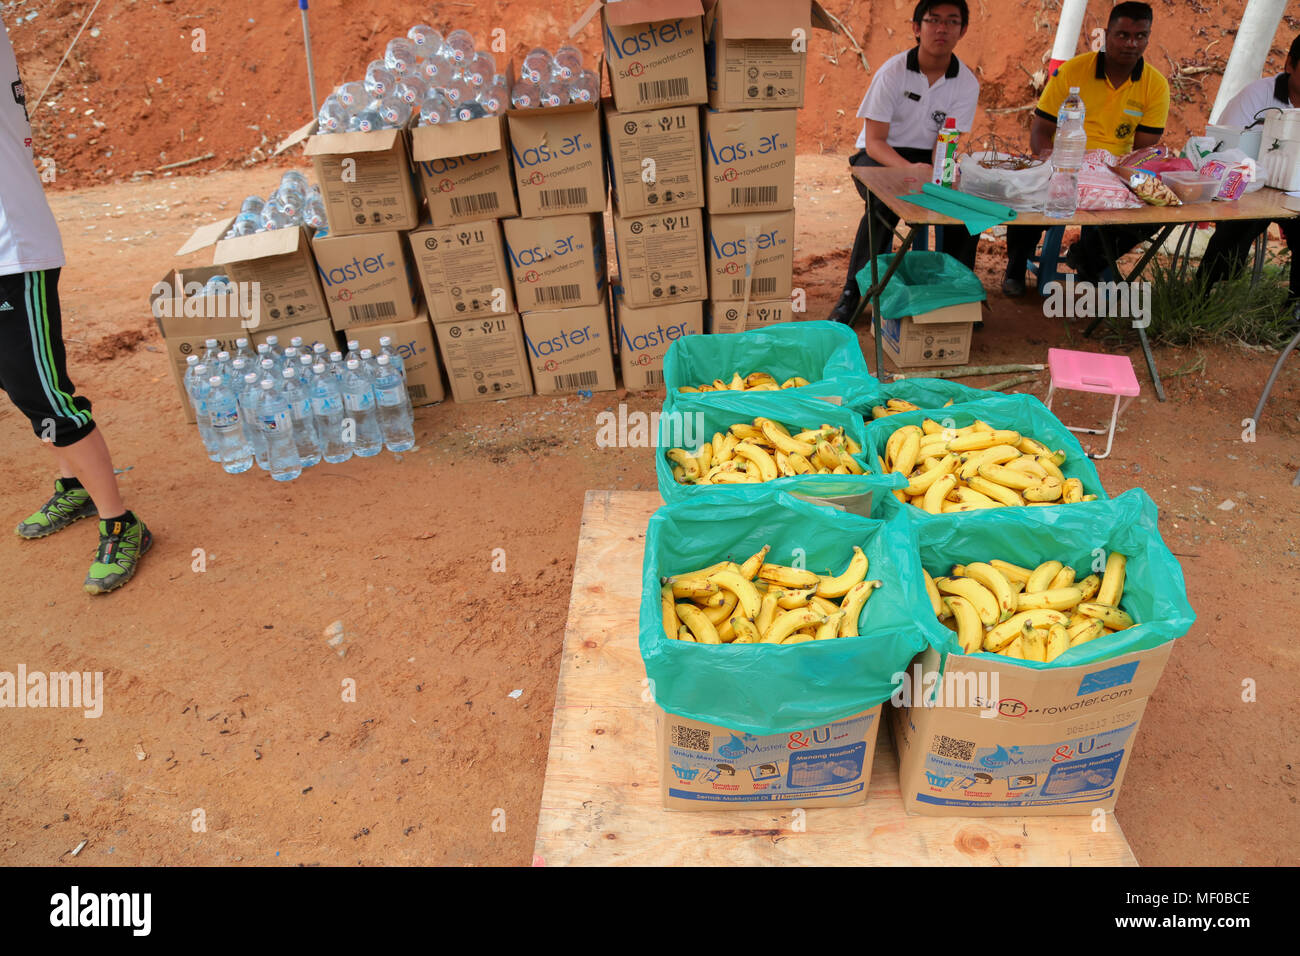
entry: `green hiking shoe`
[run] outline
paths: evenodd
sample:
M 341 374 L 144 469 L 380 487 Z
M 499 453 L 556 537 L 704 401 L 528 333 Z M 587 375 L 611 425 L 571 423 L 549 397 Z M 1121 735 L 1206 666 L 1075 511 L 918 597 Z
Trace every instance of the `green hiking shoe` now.
M 96 556 L 83 587 L 89 594 L 103 594 L 121 587 L 133 576 L 140 559 L 153 543 L 152 535 L 144 524 L 137 517 L 130 521 L 99 522 L 100 541 Z
M 87 491 L 83 488 L 65 489 L 63 479 L 56 479 L 56 492 L 41 509 L 20 523 L 15 532 L 24 539 L 36 539 L 55 533 L 82 518 L 96 514 L 96 508 Z

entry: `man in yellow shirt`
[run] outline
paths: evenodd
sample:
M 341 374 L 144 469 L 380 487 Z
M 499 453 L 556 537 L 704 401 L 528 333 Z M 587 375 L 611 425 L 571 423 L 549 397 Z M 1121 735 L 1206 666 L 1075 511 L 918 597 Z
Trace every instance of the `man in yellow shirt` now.
M 1143 59 L 1153 20 L 1152 8 L 1144 2 L 1122 2 L 1111 9 L 1107 26 L 1105 51 L 1076 56 L 1060 66 L 1043 90 L 1031 122 L 1030 149 L 1035 157 L 1050 159 L 1056 126 L 1056 115 L 1070 88 L 1078 86 L 1085 108 L 1085 126 L 1088 150 L 1105 149 L 1116 157 L 1158 143 L 1163 133 L 1169 110 L 1169 88 L 1165 77 Z M 1008 227 L 1008 263 L 1003 283 L 1004 295 L 1023 295 L 1027 259 L 1033 253 L 1046 227 Z M 1096 281 L 1107 265 L 1102 243 L 1102 230 L 1091 230 L 1067 252 L 1066 263 L 1087 280 Z M 1114 255 L 1118 258 L 1157 230 L 1144 226 L 1103 227 Z

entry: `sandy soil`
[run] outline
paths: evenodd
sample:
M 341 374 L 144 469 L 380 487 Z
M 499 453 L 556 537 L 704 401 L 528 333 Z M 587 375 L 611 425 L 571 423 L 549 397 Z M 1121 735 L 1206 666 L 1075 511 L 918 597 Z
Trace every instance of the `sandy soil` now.
M 583 492 L 588 488 L 653 489 L 650 450 L 597 448 L 595 415 L 606 408 L 657 409 L 663 396 L 598 392 L 591 400 L 532 398 L 472 407 L 449 403 L 417 412 L 418 452 L 315 468 L 285 488 L 259 474 L 225 477 L 203 455 L 193 428 L 184 424 L 147 303 L 148 288 L 172 267 L 207 263 L 172 255 L 194 227 L 233 211 L 244 194 L 271 189 L 279 171 L 242 165 L 304 119 L 298 22 L 290 4 L 210 5 L 125 3 L 101 7 L 98 36 L 88 29 L 36 116 L 37 153 L 57 161 L 53 199 L 70 262 L 61 282 L 72 378 L 91 397 L 120 467 L 127 501 L 152 527 L 158 542 L 128 589 L 92 602 L 79 589 L 95 543 L 88 521 L 45 541 L 0 544 L 6 599 L 0 603 L 5 669 L 103 671 L 108 702 L 97 721 L 59 710 L 7 711 L 0 746 L 0 864 L 361 863 L 527 864 L 531 857 Z M 1144 388 L 1100 473 L 1111 493 L 1140 485 L 1158 502 L 1166 541 L 1180 557 L 1199 622 L 1179 644 L 1145 717 L 1117 815 L 1142 864 L 1297 863 L 1294 691 L 1300 660 L 1284 623 L 1300 563 L 1300 491 L 1288 483 L 1300 464 L 1300 382 L 1293 363 L 1280 379 L 1254 444 L 1240 438 L 1274 356 L 1236 348 L 1158 349 L 1170 401 L 1156 403 L 1134 342 L 1108 344 L 1133 356 Z M 799 125 L 800 157 L 798 278 L 813 314 L 825 314 L 839 291 L 860 203 L 843 170 L 865 74 L 858 57 L 814 36 L 815 89 Z M 982 6 L 962 53 L 981 68 L 990 104 L 1016 107 L 1033 99 L 1021 63 L 1041 61 L 1052 39 L 1035 0 Z M 324 0 L 312 5 L 321 86 L 353 76 L 383 41 L 425 9 L 404 0 L 376 14 Z M 1048 346 L 1084 345 L 1079 325 L 1045 318 L 1035 301 L 1011 302 L 994 293 L 971 362 L 1043 361 Z M 85 15 L 80 4 L 19 2 L 4 4 L 32 104 Z M 48 497 L 52 463 L 16 410 L 0 402 L 0 512 L 16 522 Z M 1159 41 L 1180 64 L 1222 63 L 1227 41 L 1207 10 L 1159 4 Z M 476 33 L 507 22 L 513 51 L 558 38 L 573 0 L 554 14 L 527 3 L 460 8 Z M 871 33 L 864 52 L 874 66 L 899 47 L 911 3 L 828 3 L 829 8 Z M 1213 72 L 1188 74 L 1174 112 L 1184 130 L 1199 124 L 1218 79 Z M 211 151 L 216 157 L 180 173 L 228 167 L 215 175 L 130 175 Z M 981 253 L 980 268 L 991 290 L 1002 259 L 996 242 Z M 1073 401 L 1057 408 L 1071 419 L 1101 416 L 1101 405 Z M 341 657 L 322 634 L 336 620 L 347 634 Z M 208 24 L 206 55 L 191 52 L 193 26 Z M 990 116 L 1011 131 L 1024 112 Z M 505 548 L 506 571 L 493 572 L 493 548 Z M 1258 686 L 1255 703 L 1241 699 L 1246 679 Z M 344 681 L 355 681 L 356 703 L 343 701 Z M 1024 389 L 1044 395 L 1046 378 Z

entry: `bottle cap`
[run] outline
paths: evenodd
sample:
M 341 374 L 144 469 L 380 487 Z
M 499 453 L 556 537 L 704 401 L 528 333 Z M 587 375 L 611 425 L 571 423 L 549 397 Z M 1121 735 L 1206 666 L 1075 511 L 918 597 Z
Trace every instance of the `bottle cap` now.
M 390 357 L 386 354 L 380 354 L 377 359 L 377 363 L 381 366 L 386 366 L 390 365 Z
M 249 372 L 244 377 L 244 382 L 249 385 L 256 384 L 258 377 L 255 372 Z
M 358 369 L 360 365 L 359 361 L 356 359 L 349 359 L 346 364 L 347 369 L 354 371 Z
M 187 365 L 194 366 L 198 364 L 199 360 L 198 356 L 194 355 L 187 356 Z
M 392 341 L 391 336 L 381 336 L 379 339 L 379 343 L 381 347 L 387 347 L 391 345 Z
M 326 369 L 325 363 L 318 363 L 312 366 L 313 372 L 318 375 L 323 375 Z
M 208 379 L 209 386 L 218 387 L 221 383 L 221 378 L 218 376 L 213 376 Z
M 240 337 L 242 338 L 237 338 L 236 343 L 238 348 L 242 349 L 247 347 L 249 343 L 249 339 Z
M 261 387 L 264 391 L 269 390 L 274 388 L 274 383 L 272 379 L 267 378 L 262 380 Z
M 335 351 L 330 353 L 330 362 L 337 362 L 342 360 L 342 352 Z
M 369 349 L 362 349 L 360 353 L 362 360 L 368 360 L 373 356 L 373 352 Z
M 282 378 L 289 379 L 296 379 L 296 373 L 293 369 L 289 368 L 285 368 L 282 373 Z

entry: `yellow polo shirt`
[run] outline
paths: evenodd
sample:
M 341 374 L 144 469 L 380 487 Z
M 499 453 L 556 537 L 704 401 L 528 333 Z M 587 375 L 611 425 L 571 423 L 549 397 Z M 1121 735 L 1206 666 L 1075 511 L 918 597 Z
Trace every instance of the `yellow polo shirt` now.
M 1170 97 L 1167 80 L 1161 73 L 1140 59 L 1129 77 L 1117 88 L 1111 85 L 1104 72 L 1104 52 L 1090 52 L 1070 59 L 1061 65 L 1045 86 L 1035 110 L 1035 114 L 1055 124 L 1060 106 L 1068 96 L 1070 87 L 1078 87 L 1085 107 L 1085 125 L 1088 149 L 1105 149 L 1118 157 L 1132 152 L 1135 131 L 1162 134 L 1168 117 Z

